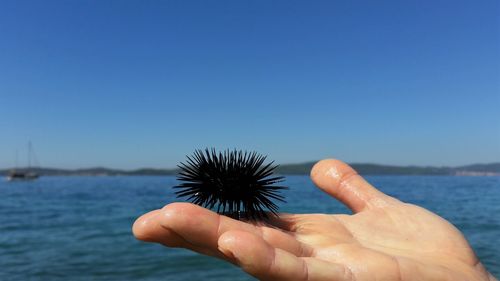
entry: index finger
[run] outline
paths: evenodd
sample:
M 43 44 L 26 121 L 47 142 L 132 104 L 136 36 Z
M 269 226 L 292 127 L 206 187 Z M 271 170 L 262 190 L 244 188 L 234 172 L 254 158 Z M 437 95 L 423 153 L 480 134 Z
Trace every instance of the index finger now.
M 156 228 L 152 228 L 145 227 L 142 231 L 142 235 L 152 241 L 165 244 L 165 239 L 178 239 L 175 234 L 187 243 L 184 244 L 180 243 L 176 247 L 184 247 L 206 255 L 208 250 L 208 252 L 215 256 L 219 256 L 223 255 L 218 249 L 218 241 L 221 235 L 226 232 L 232 230 L 244 231 L 261 237 L 274 247 L 288 251 L 299 256 L 308 256 L 312 251 L 305 245 L 296 240 L 293 236 L 278 229 L 264 225 L 256 225 L 236 220 L 190 203 L 172 203 L 159 210 L 157 215 L 150 218 L 155 222 L 149 225 L 158 225 L 166 231 L 160 231 Z M 155 231 L 151 234 L 149 231 Z M 203 249 L 203 252 L 197 249 Z

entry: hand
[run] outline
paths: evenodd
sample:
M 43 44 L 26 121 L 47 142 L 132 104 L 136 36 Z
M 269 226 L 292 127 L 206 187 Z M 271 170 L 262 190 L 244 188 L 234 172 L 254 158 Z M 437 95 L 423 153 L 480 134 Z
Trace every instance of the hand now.
M 325 280 L 344 281 L 385 280 L 454 280 L 496 280 L 484 268 L 459 230 L 442 218 L 420 207 L 402 202 L 379 191 L 368 183 L 349 166 L 337 160 L 322 160 L 313 167 L 310 177 L 320 189 L 344 203 L 353 211 L 354 215 L 300 214 L 282 214 L 265 225 L 261 223 L 253 224 L 235 220 L 190 203 L 174 203 L 141 216 L 133 225 L 134 235 L 141 240 L 160 243 L 168 247 L 182 247 L 203 254 L 220 258 L 239 266 L 248 273 L 262 280 Z

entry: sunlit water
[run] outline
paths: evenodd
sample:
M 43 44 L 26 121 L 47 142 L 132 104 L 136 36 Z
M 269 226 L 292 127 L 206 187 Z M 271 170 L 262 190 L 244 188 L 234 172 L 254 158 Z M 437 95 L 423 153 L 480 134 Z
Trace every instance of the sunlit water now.
M 235 267 L 212 258 L 205 257 L 180 249 L 168 249 L 158 245 L 136 241 L 131 234 L 131 225 L 139 215 L 174 201 L 173 191 L 170 187 L 175 185 L 175 177 L 42 177 L 39 181 L 9 183 L 0 181 L 0 280 L 253 280 Z M 452 222 L 463 232 L 488 270 L 496 276 L 500 275 L 500 177 L 472 177 L 372 176 L 367 179 L 385 192 L 407 202 L 418 204 L 435 212 Z M 288 203 L 282 206 L 282 211 L 302 213 L 316 212 L 337 213 L 350 213 L 346 208 L 314 187 L 306 176 L 289 176 L 286 180 L 291 189 L 285 192 Z

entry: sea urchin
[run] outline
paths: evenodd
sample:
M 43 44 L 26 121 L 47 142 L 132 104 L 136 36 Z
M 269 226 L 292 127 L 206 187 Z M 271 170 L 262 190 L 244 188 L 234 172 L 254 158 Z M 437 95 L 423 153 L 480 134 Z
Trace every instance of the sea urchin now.
M 217 153 L 213 147 L 210 151 L 207 147 L 206 151 L 196 150 L 192 156 L 187 156 L 187 161 L 178 165 L 180 169 L 178 179 L 181 183 L 173 188 L 181 189 L 176 192 L 178 197 L 185 197 L 191 202 L 237 219 L 250 219 L 255 220 L 268 218 L 265 208 L 273 214 L 277 216 L 278 206 L 270 200 L 273 199 L 284 202 L 284 197 L 278 192 L 288 187 L 273 185 L 284 180 L 283 176 L 271 176 L 277 166 L 272 163 L 264 164 L 266 157 L 254 152 L 246 152 L 235 150 L 227 150 Z

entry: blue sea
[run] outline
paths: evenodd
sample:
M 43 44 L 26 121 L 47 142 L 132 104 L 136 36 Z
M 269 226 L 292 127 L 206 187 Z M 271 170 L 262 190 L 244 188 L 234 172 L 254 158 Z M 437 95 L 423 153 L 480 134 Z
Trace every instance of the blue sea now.
M 44 177 L 32 182 L 0 182 L 0 280 L 204 280 L 254 280 L 235 267 L 215 259 L 198 255 L 182 249 L 170 249 L 155 244 L 145 243 L 135 240 L 131 232 L 131 227 L 135 219 L 145 212 L 175 201 L 172 188 L 176 183 L 175 177 L 120 176 L 116 177 Z M 455 224 L 465 235 L 488 270 L 495 276 L 500 277 L 500 177 L 395 176 L 369 176 L 368 180 L 383 191 L 404 201 L 417 204 L 429 209 Z M 345 207 L 314 187 L 307 176 L 288 176 L 286 184 L 291 187 L 285 193 L 288 203 L 282 205 L 282 211 L 301 213 L 351 213 Z

